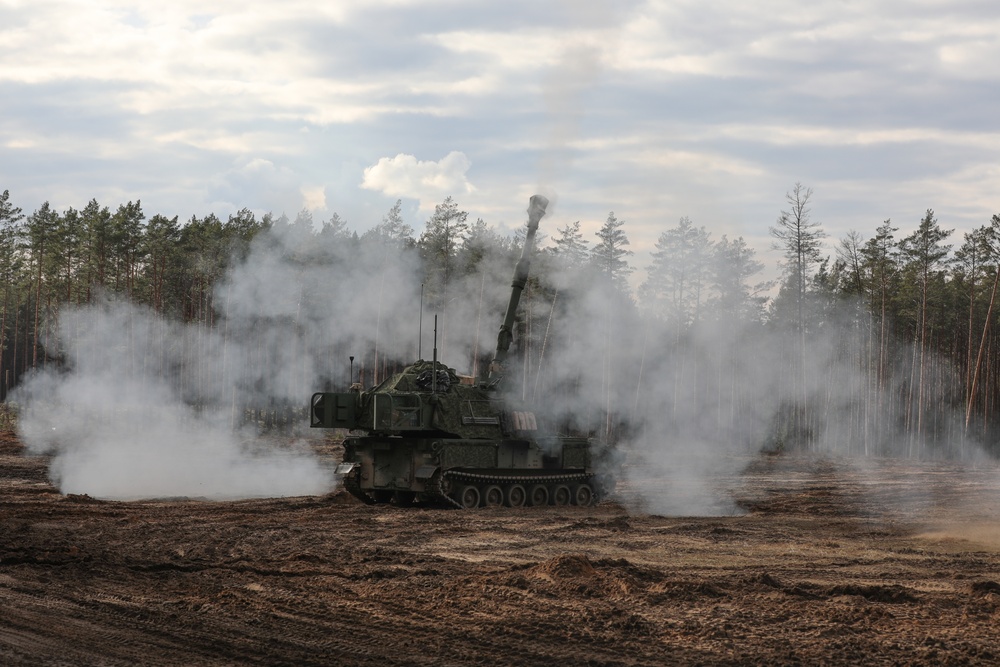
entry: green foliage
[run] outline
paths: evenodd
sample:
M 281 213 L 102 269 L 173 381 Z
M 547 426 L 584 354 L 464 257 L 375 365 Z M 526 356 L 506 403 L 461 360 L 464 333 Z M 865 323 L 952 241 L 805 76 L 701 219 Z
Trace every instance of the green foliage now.
M 784 283 L 778 297 L 790 299 L 794 304 L 785 310 L 780 303 L 773 308 L 773 313 L 787 312 L 795 317 L 792 321 L 797 331 L 801 333 L 806 325 L 806 294 L 809 289 L 812 267 L 818 265 L 822 259 L 821 249 L 825 234 L 819 224 L 811 219 L 811 211 L 809 204 L 813 194 L 811 189 L 797 182 L 791 191 L 786 194 L 786 201 L 789 205 L 789 210 L 782 210 L 775 224 L 769 231 L 775 242 L 774 247 L 784 252 Z
M 558 230 L 558 236 L 554 238 L 555 247 L 552 252 L 563 266 L 570 269 L 579 269 L 585 264 L 590 254 L 590 250 L 580 230 L 580 221 L 575 221 Z
M 678 326 L 687 327 L 699 319 L 701 308 L 708 292 L 708 284 L 712 271 L 712 246 L 709 234 L 704 227 L 696 228 L 688 217 L 682 217 L 678 225 L 662 233 L 656 243 L 646 280 L 640 287 L 640 298 L 652 313 L 662 313 Z
M 19 251 L 21 240 L 21 223 L 24 217 L 21 209 L 14 206 L 9 202 L 9 191 L 5 190 L 0 197 L 0 279 L 7 291 L 22 281 L 20 277 L 23 269 L 23 256 Z
M 731 241 L 724 235 L 714 247 L 712 262 L 712 282 L 714 290 L 712 309 L 722 322 L 759 322 L 763 320 L 768 293 L 775 284 L 771 281 L 761 281 L 753 282 L 764 268 L 764 264 L 756 258 L 756 252 L 749 247 L 743 238 L 739 237 Z
M 370 242 L 383 244 L 389 249 L 398 251 L 414 247 L 416 242 L 413 236 L 414 231 L 412 227 L 404 222 L 402 216 L 402 202 L 398 199 L 379 224 L 361 236 L 361 240 L 366 243 Z M 334 214 L 329 232 L 338 235 L 343 235 L 346 230 L 346 225 L 341 228 L 339 218 Z
M 427 221 L 425 230 L 421 235 L 417 245 L 428 271 L 427 282 L 427 293 L 432 303 L 443 304 L 446 300 L 446 293 L 455 269 L 458 249 L 464 240 L 469 228 L 467 221 L 468 213 L 460 209 L 452 197 L 448 196 L 441 204 L 436 205 L 434 213 Z
M 483 262 L 491 258 L 511 255 L 512 245 L 483 220 L 479 218 L 470 226 L 459 250 L 459 265 L 464 275 L 470 275 L 480 272 Z
M 631 244 L 623 228 L 625 223 L 617 218 L 614 213 L 610 212 L 604 224 L 596 234 L 599 242 L 591 249 L 591 260 L 594 265 L 606 278 L 614 286 L 624 293 L 628 293 L 627 279 L 634 269 L 626 259 L 634 253 L 625 247 Z

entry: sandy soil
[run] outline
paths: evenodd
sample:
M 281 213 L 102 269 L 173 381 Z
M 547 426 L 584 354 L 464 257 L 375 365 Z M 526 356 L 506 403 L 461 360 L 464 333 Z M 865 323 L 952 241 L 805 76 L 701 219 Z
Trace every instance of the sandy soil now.
M 641 489 L 622 487 L 618 497 L 594 507 L 458 510 L 361 505 L 344 495 L 213 503 L 180 499 L 125 503 L 61 495 L 48 483 L 46 459 L 25 456 L 14 437 L 0 433 L 0 665 L 446 665 L 881 664 L 1000 664 L 1000 468 L 939 463 L 872 462 L 865 470 L 842 461 L 805 457 L 765 457 L 747 462 L 743 474 L 716 480 L 746 513 L 724 517 L 664 517 L 625 511 Z M 334 460 L 335 449 L 323 444 L 320 452 Z

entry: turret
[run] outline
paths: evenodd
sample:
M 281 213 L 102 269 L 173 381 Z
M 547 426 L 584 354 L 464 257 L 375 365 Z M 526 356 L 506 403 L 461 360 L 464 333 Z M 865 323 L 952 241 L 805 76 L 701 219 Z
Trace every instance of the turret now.
M 522 419 L 526 412 L 512 412 L 512 421 L 505 418 L 506 409 L 494 390 L 503 376 L 505 359 L 513 338 L 512 329 L 521 294 L 527 282 L 531 255 L 539 222 L 549 202 L 544 196 L 534 195 L 529 200 L 527 231 L 521 255 L 515 267 L 510 297 L 498 338 L 496 353 L 490 367 L 489 381 L 478 385 L 469 377 L 467 382 L 437 359 L 437 318 L 435 318 L 435 339 L 432 362 L 418 360 L 366 391 L 357 386 L 347 393 L 323 392 L 314 394 L 311 401 L 310 422 L 311 427 L 362 430 L 372 434 L 388 435 L 477 439 L 501 438 L 515 431 L 536 430 L 533 417 Z
M 530 264 L 530 259 L 539 222 L 545 214 L 549 202 L 547 198 L 541 195 L 533 195 L 529 201 L 527 230 L 521 255 L 515 267 L 512 283 L 511 293 L 503 321 L 499 331 L 496 352 L 489 368 L 489 378 L 490 384 L 495 384 L 504 376 L 504 362 L 507 356 L 513 338 L 512 329 L 521 294 L 527 282 Z

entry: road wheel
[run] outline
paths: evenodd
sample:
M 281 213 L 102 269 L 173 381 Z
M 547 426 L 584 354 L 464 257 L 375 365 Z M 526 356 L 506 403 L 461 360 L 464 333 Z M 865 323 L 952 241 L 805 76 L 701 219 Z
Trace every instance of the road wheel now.
M 483 494 L 483 499 L 485 507 L 499 507 L 503 505 L 504 499 L 504 495 L 501 487 L 494 485 L 487 486 Z
M 593 491 L 589 484 L 581 484 L 575 488 L 573 504 L 580 506 L 589 506 L 593 503 L 594 497 Z
M 480 501 L 480 493 L 478 487 L 469 485 L 471 486 L 466 486 L 459 491 L 458 502 L 464 509 L 473 509 L 479 507 Z
M 548 487 L 540 484 L 530 488 L 528 497 L 529 505 L 534 506 L 544 506 L 548 505 L 549 499 Z
M 519 484 L 514 484 L 507 488 L 505 496 L 505 502 L 506 506 L 515 508 L 524 506 L 527 500 L 527 495 L 524 487 Z
M 568 486 L 560 485 L 555 487 L 552 493 L 552 501 L 554 505 L 561 506 L 567 505 L 571 502 L 572 496 L 571 492 Z

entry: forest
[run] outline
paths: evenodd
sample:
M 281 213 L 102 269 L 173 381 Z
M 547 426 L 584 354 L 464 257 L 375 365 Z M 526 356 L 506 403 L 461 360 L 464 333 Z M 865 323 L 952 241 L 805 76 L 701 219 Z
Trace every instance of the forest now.
M 1000 272 L 1000 215 L 958 239 L 928 209 L 923 220 L 873 223 L 873 229 L 830 240 L 811 214 L 812 189 L 797 183 L 776 206 L 771 237 L 784 256 L 780 281 L 763 280 L 764 264 L 742 238 L 717 237 L 687 217 L 665 223 L 647 266 L 635 267 L 624 220 L 609 212 L 593 239 L 584 238 L 579 221 L 548 230 L 544 221 L 515 337 L 516 356 L 507 390 L 532 404 L 562 430 L 583 431 L 607 441 L 627 440 L 653 450 L 677 445 L 706 451 L 806 449 L 866 456 L 969 457 L 995 452 L 1000 423 L 1000 336 L 993 325 Z M 476 376 L 489 360 L 524 231 L 506 236 L 447 197 L 417 229 L 403 220 L 401 201 L 360 235 L 337 214 L 318 222 L 307 209 L 292 218 L 242 210 L 228 218 L 147 216 L 138 200 L 109 208 L 93 199 L 82 208 L 56 211 L 47 202 L 30 214 L 20 210 L 5 189 L 0 200 L 0 398 L 13 405 L 33 394 L 19 391 L 42 373 L 55 381 L 87 369 L 99 376 L 114 368 L 113 386 L 156 377 L 184 406 L 229 414 L 306 403 L 309 394 L 359 380 L 369 387 L 412 359 L 429 357 L 435 339 L 446 363 Z M 628 279 L 638 267 L 646 276 L 634 291 Z

